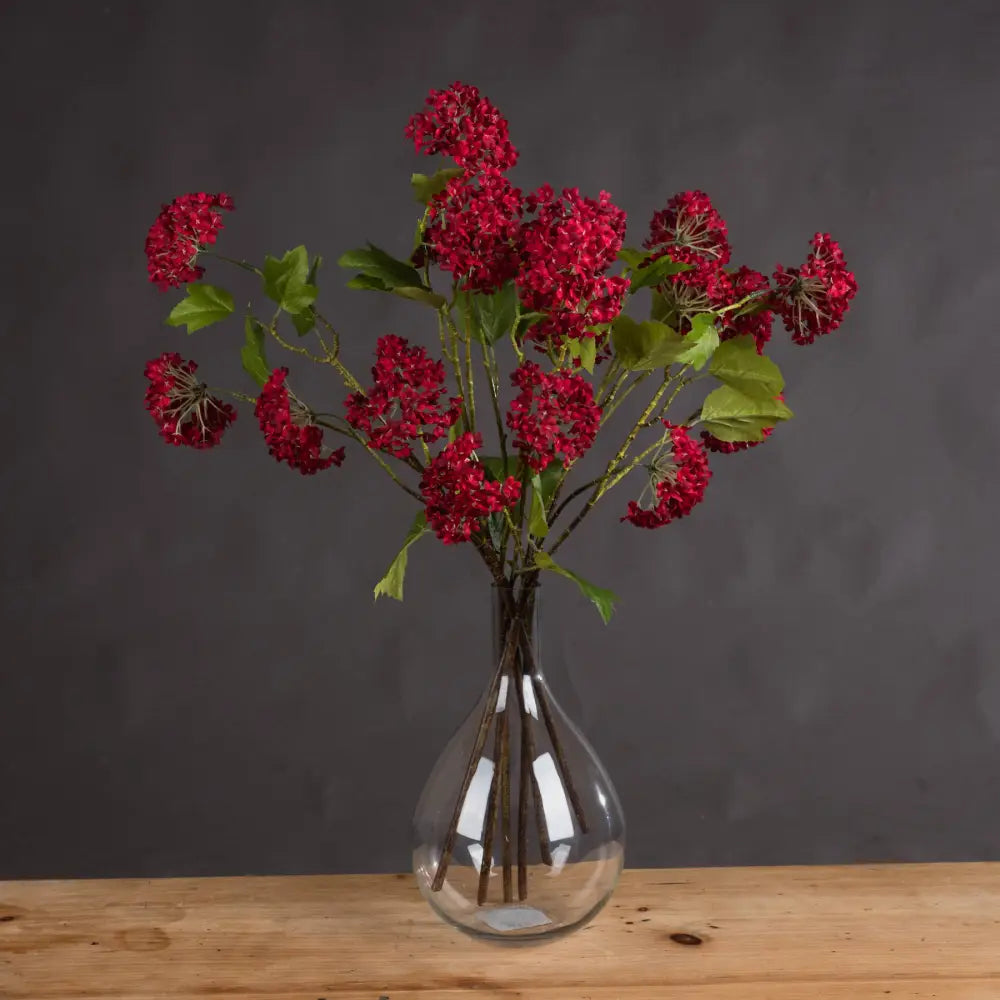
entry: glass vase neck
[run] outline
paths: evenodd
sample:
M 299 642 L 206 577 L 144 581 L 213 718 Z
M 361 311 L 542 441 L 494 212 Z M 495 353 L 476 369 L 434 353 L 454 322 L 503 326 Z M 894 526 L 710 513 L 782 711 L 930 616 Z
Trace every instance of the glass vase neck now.
M 541 676 L 540 648 L 538 623 L 539 607 L 539 586 L 535 584 L 518 587 L 508 584 L 492 586 L 492 627 L 494 668 L 500 668 L 507 654 L 512 670 L 521 675 Z

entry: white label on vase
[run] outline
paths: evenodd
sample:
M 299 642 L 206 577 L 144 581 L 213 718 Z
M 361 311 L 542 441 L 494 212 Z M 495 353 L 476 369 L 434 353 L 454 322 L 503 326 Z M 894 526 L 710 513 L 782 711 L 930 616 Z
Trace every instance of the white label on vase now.
M 508 686 L 508 678 L 506 674 L 501 677 L 496 706 L 495 712 L 498 713 L 505 711 Z
M 491 909 L 479 911 L 478 916 L 481 921 L 498 931 L 509 931 L 527 929 L 541 926 L 551 923 L 550 919 L 541 911 L 531 907 L 523 906 Z
M 550 842 L 572 838 L 574 834 L 573 823 L 565 790 L 551 754 L 546 752 L 534 760 L 533 767 L 539 788 Z
M 494 769 L 493 760 L 481 756 L 467 793 L 461 812 L 457 828 L 458 834 L 478 842 L 482 837 L 490 787 Z
M 532 718 L 538 719 L 538 712 L 531 675 L 525 675 L 523 678 L 523 693 L 525 710 Z

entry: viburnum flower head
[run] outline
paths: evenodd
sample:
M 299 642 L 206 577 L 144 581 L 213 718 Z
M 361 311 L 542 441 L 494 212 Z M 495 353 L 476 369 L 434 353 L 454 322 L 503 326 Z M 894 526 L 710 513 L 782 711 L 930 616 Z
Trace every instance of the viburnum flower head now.
M 520 497 L 521 487 L 517 478 L 507 477 L 503 483 L 487 480 L 485 468 L 474 454 L 483 443 L 479 433 L 464 433 L 448 445 L 425 467 L 421 481 L 421 493 L 424 499 L 427 522 L 440 540 L 448 545 L 466 541 L 481 530 L 483 517 L 514 505 Z
M 744 315 L 738 314 L 743 310 L 737 310 L 724 314 L 723 325 L 719 338 L 726 340 L 743 335 L 753 336 L 758 354 L 763 354 L 765 346 L 771 337 L 773 320 L 768 293 L 771 287 L 767 276 L 746 266 L 741 266 L 716 285 L 713 304 L 717 307 L 728 305 L 741 301 L 752 293 L 760 293 L 760 298 L 749 303 L 766 301 L 769 307 L 756 309 Z M 720 296 L 727 297 L 724 302 Z
M 452 158 L 470 174 L 489 166 L 503 171 L 515 165 L 519 154 L 510 141 L 507 121 L 487 98 L 483 97 L 476 87 L 458 82 L 443 90 L 432 90 L 426 100 L 427 108 L 411 117 L 404 134 L 413 140 L 417 151 L 428 155 L 443 154 Z
M 663 424 L 670 434 L 667 448 L 657 456 L 648 468 L 650 479 L 644 494 L 650 494 L 651 500 L 641 496 L 639 501 L 630 501 L 623 519 L 636 526 L 651 529 L 660 527 L 687 515 L 703 498 L 711 473 L 704 447 L 690 436 L 686 428 L 664 420 Z
M 304 475 L 314 474 L 333 465 L 341 466 L 346 452 L 342 447 L 324 454 L 323 430 L 315 423 L 314 415 L 287 387 L 288 368 L 282 367 L 274 370 L 258 395 L 255 406 L 255 414 L 271 455 L 279 461 L 299 470 Z
M 424 232 L 424 243 L 431 259 L 461 282 L 461 289 L 490 293 L 514 277 L 518 270 L 523 195 L 494 167 L 475 177 L 466 176 L 452 179 L 444 190 L 432 198 L 428 211 L 428 223 Z
M 534 471 L 539 472 L 560 455 L 567 466 L 583 455 L 592 445 L 599 427 L 601 410 L 595 403 L 591 384 L 579 374 L 560 370 L 546 374 L 535 362 L 525 361 L 511 376 L 512 384 L 522 391 L 511 403 L 505 420 L 515 436 L 514 444 L 524 460 Z
M 219 230 L 223 228 L 222 217 L 216 209 L 233 210 L 233 199 L 226 193 L 211 194 L 196 192 L 180 196 L 164 206 L 149 230 L 145 245 L 150 280 L 163 290 L 197 280 L 203 275 L 204 269 L 196 263 L 198 253 L 207 246 L 215 243 Z
M 780 263 L 774 273 L 774 309 L 781 316 L 795 343 L 802 345 L 812 343 L 816 337 L 832 332 L 839 326 L 857 290 L 855 275 L 848 269 L 840 245 L 827 233 L 816 233 L 810 243 L 813 248 L 802 267 L 785 269 Z
M 377 341 L 376 362 L 372 369 L 374 384 L 367 392 L 357 392 L 349 396 L 346 402 L 346 418 L 349 424 L 366 435 L 370 446 L 404 460 L 412 454 L 412 443 L 418 440 L 431 443 L 445 436 L 460 414 L 461 397 L 451 398 L 446 408 L 440 399 L 446 393 L 444 364 L 428 357 L 426 350 L 419 346 L 410 347 L 406 339 L 388 334 Z
M 563 338 L 577 339 L 596 336 L 591 326 L 611 322 L 620 312 L 624 294 L 629 286 L 628 279 L 603 275 L 615 263 L 625 235 L 626 212 L 614 205 L 608 192 L 602 191 L 597 199 L 582 196 L 577 188 L 565 189 L 557 199 L 551 187 L 545 185 L 525 199 L 525 211 L 536 216 L 522 227 L 520 271 L 515 279 L 524 310 L 550 313 L 552 322 L 542 321 L 529 329 L 529 338 L 538 340 L 545 338 L 558 348 Z
M 706 261 L 722 266 L 729 261 L 731 251 L 727 236 L 727 225 L 704 192 L 696 190 L 682 192 L 673 196 L 665 208 L 655 213 L 650 224 L 650 234 L 643 246 L 650 250 L 653 260 L 667 254 L 675 262 L 698 264 Z
M 210 448 L 218 444 L 225 430 L 236 418 L 236 412 L 232 406 L 211 395 L 207 386 L 194 376 L 198 365 L 193 361 L 186 361 L 177 353 L 167 352 L 145 364 L 145 374 L 150 383 L 145 394 L 145 406 L 160 429 L 160 436 L 170 444 L 187 446 L 198 449 Z

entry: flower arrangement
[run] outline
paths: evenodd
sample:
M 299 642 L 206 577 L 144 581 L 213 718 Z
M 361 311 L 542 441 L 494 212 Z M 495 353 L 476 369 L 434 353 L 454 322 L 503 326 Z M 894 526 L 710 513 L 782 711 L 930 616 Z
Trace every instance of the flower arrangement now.
M 487 899 L 494 831 L 502 831 L 504 902 L 512 899 L 512 738 L 500 681 L 510 678 L 521 702 L 521 760 L 535 760 L 533 726 L 541 726 L 581 832 L 589 828 L 532 653 L 530 631 L 536 579 L 543 573 L 557 573 L 575 582 L 608 621 L 616 597 L 556 562 L 556 554 L 599 502 L 617 490 L 621 522 L 637 528 L 656 529 L 689 515 L 704 497 L 711 475 L 710 458 L 759 446 L 790 416 L 783 376 L 766 353 L 777 317 L 796 344 L 807 345 L 838 328 L 856 292 L 855 278 L 831 235 L 818 232 L 802 265 L 776 268 L 771 277 L 745 266 L 733 267 L 726 223 L 703 191 L 682 191 L 654 214 L 640 246 L 625 246 L 626 215 L 604 190 L 594 197 L 546 186 L 525 195 L 508 177 L 518 160 L 505 117 L 475 87 L 459 83 L 432 93 L 404 130 L 418 152 L 451 160 L 431 174 L 412 174 L 413 195 L 423 208 L 409 253 L 395 256 L 371 244 L 342 254 L 337 263 L 355 273 L 347 287 L 407 299 L 437 322 L 440 358 L 395 333 L 379 337 L 369 378 L 352 373 L 341 358 L 339 330 L 318 307 L 320 258 L 300 245 L 259 265 L 215 251 L 225 213 L 236 207 L 229 194 L 188 193 L 163 206 L 145 241 L 150 280 L 163 290 L 186 287 L 166 321 L 191 333 L 230 317 L 235 301 L 226 289 L 202 281 L 206 259 L 252 271 L 271 306 L 269 319 L 248 310 L 243 321 L 242 366 L 257 386 L 256 396 L 211 389 L 197 377 L 197 364 L 170 351 L 147 363 L 146 406 L 166 442 L 198 449 L 216 447 L 238 414 L 230 400 L 250 404 L 270 455 L 307 476 L 346 464 L 348 442 L 367 454 L 419 507 L 400 551 L 374 591 L 401 600 L 409 548 L 428 532 L 447 545 L 471 544 L 481 557 L 506 607 L 499 658 L 448 826 L 433 846 L 427 884 L 434 893 L 444 885 L 463 808 L 491 727 L 495 727 L 499 778 L 490 785 L 478 901 Z M 525 899 L 528 882 L 526 835 L 529 800 L 534 799 L 542 861 L 553 863 L 537 779 L 522 765 L 517 816 L 518 896 Z M 320 402 L 306 402 L 294 390 L 290 369 L 268 360 L 274 348 L 330 369 L 340 390 Z M 601 453 L 621 406 L 643 389 L 646 401 Z M 594 451 L 600 455 L 596 475 L 573 477 L 579 459 Z M 541 716 L 523 707 L 529 695 Z
M 455 164 L 411 178 L 416 199 L 425 206 L 408 259 L 395 257 L 372 245 L 342 254 L 339 265 L 358 272 L 347 287 L 402 296 L 432 310 L 440 332 L 441 360 L 393 333 L 378 339 L 369 385 L 350 372 L 340 358 L 338 331 L 317 306 L 320 259 L 300 246 L 259 266 L 214 252 L 225 212 L 236 207 L 228 194 L 187 193 L 162 208 L 145 241 L 150 280 L 163 290 L 186 285 L 186 294 L 166 320 L 193 333 L 234 313 L 231 293 L 202 281 L 205 257 L 226 261 L 256 274 L 275 309 L 269 321 L 247 312 L 241 363 L 260 388 L 256 398 L 230 391 L 232 400 L 250 402 L 271 456 L 308 476 L 345 464 L 346 449 L 329 445 L 329 434 L 351 439 L 421 505 L 403 549 L 374 592 L 402 599 L 407 548 L 428 530 L 446 544 L 472 543 L 497 583 L 521 574 L 556 570 L 572 577 L 608 619 L 614 596 L 559 567 L 553 556 L 597 504 L 634 471 L 645 479 L 639 495 L 622 505 L 622 522 L 651 530 L 686 516 L 703 499 L 711 474 L 707 453 L 726 454 L 760 445 L 792 413 L 785 402 L 783 376 L 765 353 L 776 314 L 796 344 L 808 344 L 839 327 L 857 287 L 837 241 L 819 232 L 800 267 L 777 266 L 772 276 L 731 263 L 726 223 L 703 191 L 683 191 L 654 214 L 641 248 L 624 248 L 626 215 L 603 190 L 595 199 L 570 188 L 557 195 L 548 185 L 525 195 L 507 176 L 518 160 L 504 116 L 473 86 L 457 83 L 431 95 L 404 130 L 420 153 L 445 156 Z M 238 413 L 197 378 L 197 365 L 170 351 L 147 363 L 146 405 L 166 442 L 200 449 L 216 446 Z M 326 412 L 301 400 L 289 385 L 289 369 L 266 361 L 270 343 L 332 370 L 348 393 L 339 412 Z M 645 385 L 649 401 L 595 479 L 570 490 L 572 467 L 593 447 L 628 395 Z M 668 409 L 688 386 L 702 381 L 715 386 L 684 420 L 667 419 Z M 515 360 L 509 383 L 518 391 L 503 413 L 500 351 L 507 347 Z M 648 318 L 634 319 L 624 310 L 649 288 Z M 483 432 L 488 423 L 495 442 L 486 454 Z M 445 277 L 444 293 L 431 284 L 435 271 Z

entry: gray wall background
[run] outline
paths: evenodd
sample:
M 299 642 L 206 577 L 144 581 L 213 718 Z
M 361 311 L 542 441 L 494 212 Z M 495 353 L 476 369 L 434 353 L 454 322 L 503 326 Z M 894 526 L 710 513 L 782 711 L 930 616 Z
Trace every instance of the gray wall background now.
M 996 623 L 999 417 L 996 402 L 998 6 L 984 3 L 478 3 L 5 4 L 0 23 L 5 128 L 2 293 L 3 580 L 0 607 L 0 877 L 392 870 L 407 867 L 410 811 L 429 767 L 487 678 L 488 580 L 471 553 L 424 543 L 411 556 L 407 603 L 371 602 L 371 587 L 395 552 L 412 512 L 359 454 L 341 471 L 306 480 L 267 457 L 249 411 L 213 454 L 164 447 L 142 407 L 143 361 L 168 348 L 196 357 L 213 382 L 247 388 L 238 366 L 238 323 L 188 337 L 161 324 L 172 301 L 146 282 L 141 243 L 160 202 L 189 189 L 229 190 L 237 200 L 221 248 L 257 258 L 302 242 L 330 257 L 367 239 L 402 251 L 414 217 L 407 176 L 422 167 L 401 130 L 428 90 L 458 78 L 478 84 L 505 112 L 522 155 L 516 182 L 610 190 L 631 215 L 633 244 L 671 192 L 697 186 L 709 191 L 729 222 L 736 259 L 765 269 L 799 260 L 816 228 L 840 237 L 862 288 L 845 329 L 808 350 L 779 349 L 797 418 L 758 451 L 717 460 L 707 500 L 688 521 L 651 534 L 618 525 L 613 503 L 563 553 L 565 564 L 620 593 L 621 608 L 609 629 L 559 580 L 547 586 L 545 654 L 570 675 L 560 692 L 616 778 L 629 819 L 632 866 L 1000 858 L 1000 637 Z M 345 331 L 348 359 L 363 372 L 377 334 L 433 335 L 421 308 L 347 290 L 331 265 L 322 299 Z M 251 287 L 225 277 L 240 298 Z

